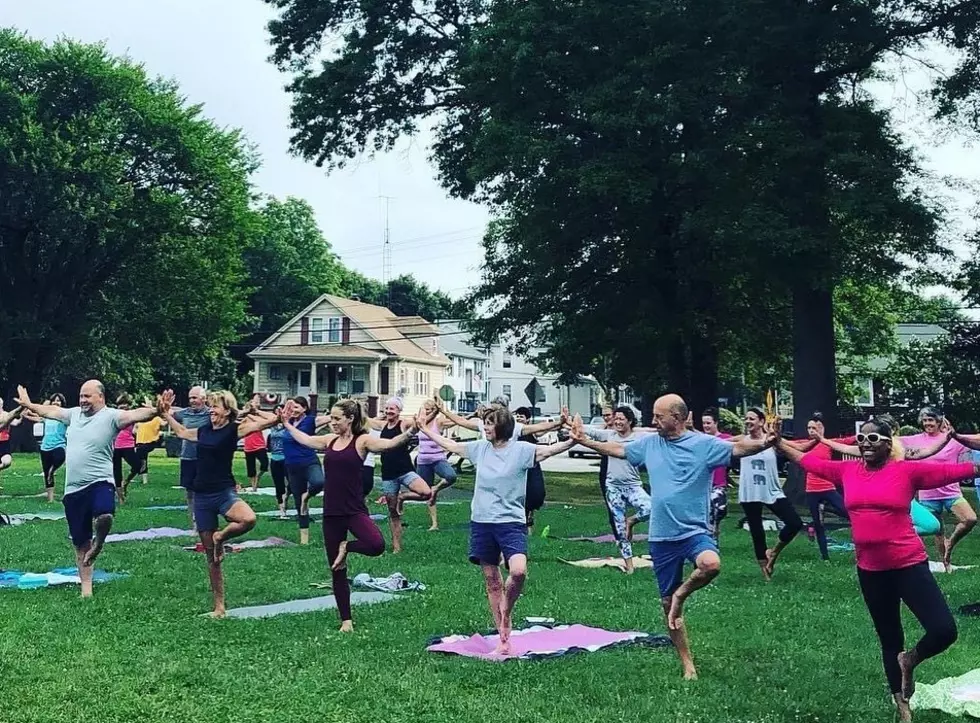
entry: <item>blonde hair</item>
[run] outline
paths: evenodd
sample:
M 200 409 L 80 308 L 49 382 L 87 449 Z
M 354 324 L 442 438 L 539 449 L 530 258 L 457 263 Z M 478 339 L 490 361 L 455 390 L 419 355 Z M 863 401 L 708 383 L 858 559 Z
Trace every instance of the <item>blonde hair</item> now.
M 231 413 L 232 420 L 237 417 L 239 413 L 238 401 L 232 392 L 224 390 L 210 392 L 207 397 L 208 405 L 213 407 L 217 402 Z
M 363 408 L 360 403 L 352 399 L 344 399 L 336 402 L 332 407 L 339 410 L 346 417 L 351 420 L 351 431 L 354 436 L 366 433 L 367 421 Z
M 116 405 L 119 406 L 124 405 L 128 406 L 132 406 L 132 400 L 130 396 L 126 393 L 122 393 L 117 397 L 116 401 Z

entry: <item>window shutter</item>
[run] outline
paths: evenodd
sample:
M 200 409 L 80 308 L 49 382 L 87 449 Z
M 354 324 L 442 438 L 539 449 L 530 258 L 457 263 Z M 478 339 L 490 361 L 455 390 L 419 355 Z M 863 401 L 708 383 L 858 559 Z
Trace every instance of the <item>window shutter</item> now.
M 309 317 L 304 317 L 301 319 L 300 342 L 301 345 L 309 345 Z
M 350 345 L 350 337 L 351 325 L 350 318 L 346 317 L 343 317 L 342 322 L 342 334 L 341 343 L 344 345 Z
M 387 395 L 390 393 L 390 367 L 380 367 L 380 394 Z

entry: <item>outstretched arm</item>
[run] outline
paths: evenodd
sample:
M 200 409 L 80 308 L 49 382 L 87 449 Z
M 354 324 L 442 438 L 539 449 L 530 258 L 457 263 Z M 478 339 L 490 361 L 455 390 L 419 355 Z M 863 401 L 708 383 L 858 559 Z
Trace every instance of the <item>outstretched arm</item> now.
M 565 425 L 569 420 L 567 407 L 562 409 L 560 417 L 556 420 L 550 422 L 546 421 L 533 424 L 527 424 L 523 426 L 523 431 L 525 435 L 537 435 L 559 429 Z
M 242 438 L 254 432 L 263 430 L 276 425 L 279 421 L 278 415 L 272 412 L 264 412 L 253 408 L 249 413 L 245 420 L 238 426 L 238 437 Z
M 0 429 L 2 429 L 13 424 L 18 421 L 20 417 L 25 411 L 25 407 L 20 406 L 9 412 L 4 412 L 0 409 Z
M 798 464 L 804 455 L 804 451 L 800 449 L 797 445 L 790 441 L 779 438 L 775 445 L 778 451 L 789 460 Z
M 550 445 L 536 445 L 535 450 L 535 462 L 539 463 L 550 457 L 560 454 L 568 450 L 576 443 L 572 437 L 562 442 Z
M 408 423 L 408 428 L 404 427 L 406 423 L 402 423 L 402 432 L 396 437 L 389 439 L 378 437 L 368 436 L 364 444 L 366 449 L 370 452 L 378 453 L 387 451 L 406 445 L 416 430 L 415 424 Z
M 312 436 L 303 432 L 293 425 L 288 419 L 284 418 L 283 423 L 284 427 L 298 443 L 306 447 L 317 450 L 323 450 L 327 448 L 330 441 L 336 436 L 331 434 L 330 435 Z
M 27 391 L 23 386 L 18 386 L 16 400 L 20 408 L 29 410 L 42 417 L 55 420 L 60 421 L 66 424 L 70 421 L 70 414 L 68 409 L 55 405 L 36 404 L 31 401 Z M 16 409 L 9 413 L 19 416 L 21 412 Z M 0 423 L 0 428 L 7 425 Z
M 980 451 L 980 435 L 970 435 L 953 432 L 952 434 L 952 438 L 964 446 L 972 450 L 976 450 Z
M 733 459 L 749 456 L 756 454 L 775 444 L 773 438 L 767 437 L 758 440 L 747 436 L 743 436 L 733 443 L 732 456 Z M 794 458 L 788 457 L 792 460 Z
M 174 434 L 179 438 L 183 440 L 194 442 L 198 440 L 198 429 L 189 429 L 178 422 L 169 409 L 167 409 L 162 413 Z
M 951 429 L 947 434 L 943 435 L 941 439 L 936 443 L 929 447 L 925 448 L 905 449 L 905 459 L 910 460 L 922 460 L 937 454 L 946 447 L 950 440 L 954 438 L 955 432 Z
M 148 421 L 157 416 L 158 412 L 156 408 L 141 407 L 134 409 L 127 410 L 119 412 L 118 421 L 118 427 L 124 428 L 136 423 Z
M 446 408 L 442 404 L 438 401 L 439 410 L 455 425 L 473 431 L 478 431 L 483 423 L 480 418 L 467 419 L 458 415 L 454 412 Z
M 850 444 L 845 444 L 835 440 L 820 437 L 819 442 L 830 448 L 830 449 L 843 455 L 855 457 L 860 456 L 860 450 L 856 445 Z

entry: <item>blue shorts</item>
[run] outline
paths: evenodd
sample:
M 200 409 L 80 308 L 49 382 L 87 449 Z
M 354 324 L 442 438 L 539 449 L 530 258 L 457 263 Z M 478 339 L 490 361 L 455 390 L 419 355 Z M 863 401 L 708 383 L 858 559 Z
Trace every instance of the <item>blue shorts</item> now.
M 925 500 L 918 500 L 919 504 L 926 508 L 932 514 L 938 515 L 951 512 L 954 505 L 966 499 L 961 496 L 952 498 Z
M 391 480 L 382 480 L 382 492 L 387 497 L 393 497 L 399 494 L 402 488 L 408 488 L 411 483 L 417 479 L 421 479 L 416 472 L 409 472 Z
M 240 499 L 231 487 L 217 492 L 209 493 L 194 493 L 194 521 L 199 532 L 215 531 L 219 528 L 218 515 L 225 516 L 230 508 Z
M 651 541 L 649 545 L 650 554 L 652 558 L 654 571 L 662 599 L 671 597 L 680 586 L 683 580 L 684 561 L 689 561 L 693 564 L 698 556 L 707 551 L 718 553 L 718 548 L 713 538 L 708 533 L 700 533 L 680 540 L 662 541 Z
M 64 495 L 62 500 L 72 542 L 77 549 L 83 547 L 91 541 L 93 534 L 93 522 L 95 518 L 105 514 L 114 514 L 115 508 L 115 489 L 114 482 L 106 480 L 95 483 L 76 491 Z
M 189 491 L 192 490 L 197 471 L 197 459 L 181 459 L 179 464 L 180 468 L 180 486 Z
M 457 475 L 455 469 L 444 459 L 433 463 L 417 463 L 417 473 L 431 488 L 434 484 L 436 476 L 442 478 L 445 482 L 446 487 L 451 486 L 456 483 Z
M 505 564 L 515 555 L 521 554 L 526 556 L 528 551 L 528 536 L 527 527 L 524 522 L 490 523 L 470 522 L 469 561 L 475 564 L 498 565 L 502 554 Z

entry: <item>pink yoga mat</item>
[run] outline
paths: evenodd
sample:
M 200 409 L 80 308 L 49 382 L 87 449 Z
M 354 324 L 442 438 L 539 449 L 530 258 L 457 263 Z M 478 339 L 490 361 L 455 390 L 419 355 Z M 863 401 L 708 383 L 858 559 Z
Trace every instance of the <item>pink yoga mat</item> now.
M 522 630 L 513 631 L 511 637 L 511 656 L 501 656 L 492 654 L 500 639 L 497 635 L 450 636 L 428 647 L 428 651 L 452 654 L 494 661 L 517 658 L 530 658 L 560 655 L 575 650 L 592 652 L 611 645 L 649 638 L 648 634 L 640 632 L 615 632 L 576 624 L 551 628 L 536 626 Z

